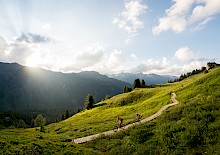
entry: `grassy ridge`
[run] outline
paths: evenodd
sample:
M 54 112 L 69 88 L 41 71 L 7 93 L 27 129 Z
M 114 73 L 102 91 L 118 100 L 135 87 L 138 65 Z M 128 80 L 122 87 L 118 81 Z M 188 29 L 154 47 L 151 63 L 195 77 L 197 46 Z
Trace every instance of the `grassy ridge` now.
M 220 128 L 220 121 L 219 117 L 220 111 L 220 87 L 219 83 L 220 79 L 220 68 L 211 70 L 208 74 L 201 74 L 192 76 L 180 82 L 169 84 L 163 84 L 159 85 L 155 88 L 147 89 L 137 89 L 129 93 L 121 94 L 99 103 L 96 108 L 79 113 L 72 117 L 64 121 L 46 126 L 46 133 L 40 133 L 38 128 L 28 129 L 8 129 L 0 131 L 0 149 L 2 154 L 11 153 L 18 153 L 25 152 L 28 154 L 34 153 L 47 154 L 71 154 L 75 153 L 79 154 L 83 153 L 90 154 L 103 154 L 108 151 L 108 154 L 182 154 L 184 153 L 189 154 L 204 153 L 206 152 L 219 154 L 217 148 L 220 148 L 220 138 L 219 134 Z M 176 92 L 180 104 L 171 108 L 157 119 L 149 123 L 136 126 L 125 131 L 112 136 L 103 137 L 94 141 L 82 145 L 78 145 L 68 142 L 72 139 L 102 132 L 113 129 L 116 123 L 117 116 L 124 118 L 126 125 L 134 121 L 134 116 L 136 112 L 140 113 L 145 118 L 151 115 L 160 109 L 164 105 L 171 103 L 170 96 L 170 92 Z
M 102 132 L 113 129 L 116 124 L 116 118 L 119 116 L 124 119 L 124 125 L 134 122 L 135 113 L 138 112 L 144 116 L 142 117 L 146 117 L 151 115 L 160 109 L 162 106 L 171 102 L 169 93 L 160 88 L 156 88 L 151 90 L 148 89 L 144 90 L 140 89 L 133 92 L 119 95 L 108 100 L 102 102 L 97 105 L 98 107 L 91 110 L 87 110 L 76 115 L 67 120 L 64 121 L 57 124 L 53 124 L 48 126 L 48 130 L 52 131 L 52 133 L 56 134 L 62 132 L 62 133 L 71 137 L 76 138 L 85 136 Z M 156 94 L 157 91 L 157 96 L 153 95 L 147 95 L 150 94 Z
M 220 83 L 219 85 L 220 77 L 220 68 L 217 69 L 213 70 L 208 74 L 201 74 L 193 76 L 179 83 L 179 84 L 184 85 L 176 91 L 178 100 L 181 101 L 179 105 L 171 108 L 163 115 L 152 122 L 134 127 L 125 131 L 109 137 L 103 137 L 94 141 L 84 144 L 83 147 L 92 148 L 97 152 L 94 153 L 101 154 L 107 152 L 110 154 L 191 154 L 220 154 L 219 147 L 220 149 Z

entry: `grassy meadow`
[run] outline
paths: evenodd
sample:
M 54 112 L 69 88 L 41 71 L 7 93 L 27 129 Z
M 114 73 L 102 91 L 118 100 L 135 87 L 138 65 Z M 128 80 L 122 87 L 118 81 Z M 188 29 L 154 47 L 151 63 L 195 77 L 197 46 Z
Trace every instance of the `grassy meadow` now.
M 220 68 L 210 70 L 208 74 L 201 73 L 190 77 L 180 82 L 160 84 L 153 88 L 146 88 L 136 89 L 131 92 L 118 95 L 96 104 L 95 108 L 83 111 L 62 122 L 51 124 L 45 127 L 45 132 L 40 132 L 40 128 L 20 129 L 6 129 L 0 130 L 0 153 L 3 154 L 220 154 L 219 150 L 220 146 Z M 101 137 L 93 141 L 88 142 L 84 144 L 75 144 L 71 142 L 73 139 L 110 130 L 112 130 L 116 124 L 116 118 L 119 116 L 124 119 L 124 125 L 131 123 L 135 120 L 135 113 L 137 112 L 145 118 L 155 113 L 163 106 L 172 102 L 170 98 L 171 92 L 175 92 L 180 103 L 174 107 L 173 106 L 156 119 L 146 124 L 141 124 L 118 133 L 112 136 Z

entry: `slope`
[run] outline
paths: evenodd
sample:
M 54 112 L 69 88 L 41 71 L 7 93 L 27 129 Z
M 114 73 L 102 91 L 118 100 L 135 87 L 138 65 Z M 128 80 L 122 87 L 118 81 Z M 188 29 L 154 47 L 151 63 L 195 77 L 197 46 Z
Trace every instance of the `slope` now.
M 100 137 L 101 136 L 107 136 L 116 134 L 116 132 L 119 132 L 127 129 L 131 127 L 141 123 L 145 123 L 153 120 L 154 119 L 155 119 L 161 115 L 164 110 L 168 109 L 168 108 L 178 104 L 179 102 L 175 99 L 176 95 L 175 93 L 172 93 L 171 99 L 173 103 L 169 104 L 168 104 L 164 106 L 158 111 L 154 114 L 146 118 L 127 125 L 120 128 L 117 127 L 116 129 L 112 130 L 111 130 L 97 134 L 84 137 L 80 138 L 78 138 L 71 141 L 78 144 L 84 143 L 88 141 L 90 141 Z
M 207 74 L 201 74 L 193 76 L 179 83 L 183 86 L 176 91 L 177 97 L 181 104 L 170 109 L 160 117 L 149 123 L 144 125 L 140 125 L 113 136 L 103 137 L 94 141 L 86 143 L 83 147 L 90 148 L 98 153 L 108 152 L 108 154 L 180 154 L 220 154 L 219 147 L 220 149 L 220 83 L 219 85 L 220 77 L 220 68 L 216 68 Z
M 192 76 L 180 82 L 169 84 L 161 84 L 154 88 L 136 89 L 132 92 L 118 95 L 97 104 L 94 109 L 81 112 L 66 120 L 61 122 L 48 125 L 45 133 L 41 133 L 38 128 L 30 129 L 9 129 L 0 131 L 0 147 L 3 153 L 10 152 L 24 152 L 31 153 L 35 152 L 49 154 L 72 154 L 70 153 L 100 154 L 179 154 L 213 153 L 218 150 L 220 142 L 219 133 L 220 126 L 219 113 L 220 106 L 219 95 L 220 67 L 212 70 L 207 74 L 204 73 Z M 180 103 L 176 106 L 171 108 L 165 112 L 159 117 L 151 122 L 133 127 L 112 136 L 100 137 L 99 139 L 79 145 L 71 143 L 72 139 L 99 133 L 113 129 L 115 125 L 115 119 L 119 116 L 125 120 L 124 125 L 132 123 L 136 112 L 140 113 L 145 118 L 155 113 L 163 106 L 171 103 L 170 96 L 171 92 L 175 92 Z
M 68 109 L 72 111 L 75 110 L 75 112 L 79 109 L 83 109 L 85 96 L 89 93 L 93 95 L 96 101 L 100 101 L 102 99 L 107 95 L 113 96 L 122 92 L 125 85 L 129 85 L 129 84 L 115 79 L 109 78 L 96 72 L 86 72 L 66 74 L 57 72 L 54 72 L 42 69 L 26 67 L 15 63 L 10 64 L 4 63 L 0 63 L 0 111 L 50 111 L 47 113 L 56 113 L 58 118 L 61 113 Z

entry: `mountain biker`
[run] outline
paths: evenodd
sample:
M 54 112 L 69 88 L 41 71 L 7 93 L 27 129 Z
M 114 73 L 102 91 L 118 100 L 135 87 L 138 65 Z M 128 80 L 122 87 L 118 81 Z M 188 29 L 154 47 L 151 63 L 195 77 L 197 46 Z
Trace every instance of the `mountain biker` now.
M 136 114 L 136 122 L 139 122 L 141 118 L 141 115 L 137 113 Z
M 119 117 L 117 118 L 117 122 L 119 126 L 119 128 L 121 128 L 123 121 L 123 119 Z

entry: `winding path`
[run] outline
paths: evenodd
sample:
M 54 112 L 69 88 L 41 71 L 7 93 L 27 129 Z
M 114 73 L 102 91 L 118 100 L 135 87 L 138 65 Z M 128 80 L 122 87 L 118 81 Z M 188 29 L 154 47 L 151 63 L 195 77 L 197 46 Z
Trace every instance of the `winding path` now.
M 173 103 L 163 106 L 159 111 L 152 115 L 138 122 L 127 125 L 122 128 L 124 129 L 120 129 L 120 127 L 117 132 L 123 130 L 140 123 L 145 123 L 150 121 L 156 118 L 161 115 L 163 111 L 170 107 L 178 104 L 179 102 L 175 99 L 176 95 L 175 93 L 172 93 L 171 99 Z M 77 144 L 83 143 L 89 141 L 90 141 L 99 137 L 102 136 L 112 135 L 112 134 L 116 133 L 115 131 L 112 130 L 108 131 L 101 133 L 97 134 L 84 137 L 75 139 L 71 141 Z

